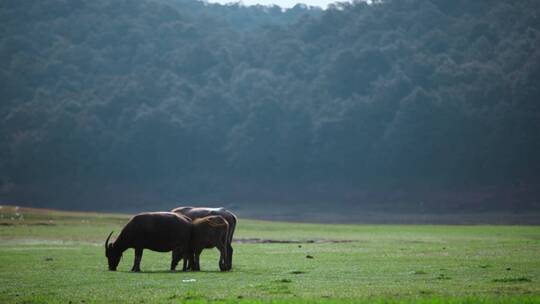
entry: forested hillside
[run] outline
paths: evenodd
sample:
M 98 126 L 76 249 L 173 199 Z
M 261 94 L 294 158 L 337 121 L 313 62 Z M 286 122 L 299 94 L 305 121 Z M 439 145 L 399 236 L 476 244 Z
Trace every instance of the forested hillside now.
M 387 0 L 374 3 L 337 4 L 324 11 L 300 5 L 285 11 L 278 8 L 210 5 L 188 0 L 61 0 L 0 2 L 0 200 L 58 207 L 109 209 L 184 201 L 220 201 L 242 205 L 271 202 L 320 203 L 345 203 L 358 206 L 399 203 L 409 208 L 451 208 L 455 210 L 520 209 L 538 208 L 540 180 L 540 6 L 536 0 L 507 1 Z

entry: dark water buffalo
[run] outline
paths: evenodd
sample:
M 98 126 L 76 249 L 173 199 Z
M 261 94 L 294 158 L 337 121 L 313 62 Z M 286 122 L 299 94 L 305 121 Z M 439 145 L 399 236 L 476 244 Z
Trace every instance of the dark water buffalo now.
M 232 263 L 233 249 L 231 245 L 232 240 L 237 221 L 237 217 L 231 212 L 224 208 L 218 208 L 196 207 L 179 207 L 172 210 L 172 212 L 178 213 L 186 216 L 192 219 L 192 220 L 212 215 L 218 215 L 223 217 L 227 221 L 228 225 L 227 248 L 227 257 L 226 262 L 224 266 L 226 271 L 232 269 Z
M 109 270 L 115 271 L 124 251 L 130 248 L 135 248 L 135 257 L 132 271 L 139 272 L 143 249 L 148 249 L 160 252 L 167 252 L 171 251 L 175 252 L 171 262 L 171 269 L 176 266 L 181 258 L 184 258 L 184 272 L 186 269 L 186 258 L 191 258 L 189 246 L 191 239 L 192 226 L 191 219 L 176 213 L 170 212 L 153 212 L 149 213 L 143 213 L 136 215 L 125 225 L 120 234 L 113 243 L 108 243 L 113 232 L 110 233 L 105 242 L 105 254 L 108 260 Z
M 220 252 L 219 267 L 222 272 L 228 270 L 227 265 L 227 246 L 229 226 L 227 221 L 221 216 L 208 216 L 203 218 L 194 219 L 192 223 L 192 231 L 190 247 L 193 253 L 192 260 L 190 260 L 190 268 L 195 271 L 200 271 L 200 265 L 199 260 L 202 250 L 216 247 Z

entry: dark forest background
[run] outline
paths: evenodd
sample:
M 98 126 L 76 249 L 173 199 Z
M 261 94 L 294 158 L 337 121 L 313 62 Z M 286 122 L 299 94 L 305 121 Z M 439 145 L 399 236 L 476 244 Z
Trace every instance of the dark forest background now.
M 276 7 L 205 4 L 191 0 L 26 0 L 3 0 L 0 5 L 0 202 L 73 209 L 122 210 L 175 206 L 177 202 L 219 202 L 232 208 L 256 208 L 265 204 L 351 208 L 400 212 L 527 211 L 540 209 L 540 6 L 537 0 L 504 1 L 486 0 L 396 0 L 334 4 L 326 10 L 300 5 L 286 11 Z

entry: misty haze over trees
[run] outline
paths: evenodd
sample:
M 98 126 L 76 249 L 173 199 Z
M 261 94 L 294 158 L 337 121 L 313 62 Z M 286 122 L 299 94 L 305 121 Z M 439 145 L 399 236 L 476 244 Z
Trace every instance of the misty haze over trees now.
M 540 6 L 536 0 L 504 1 L 390 0 L 373 3 L 337 4 L 325 11 L 300 5 L 285 11 L 277 7 L 252 7 L 212 5 L 190 0 L 71 0 L 55 1 L 3 1 L 0 5 L 0 197 L 1 201 L 74 209 L 125 209 L 137 206 L 164 206 L 183 201 L 214 202 L 247 206 L 268 203 L 308 204 L 317 203 L 353 205 L 363 209 L 390 205 L 392 210 L 528 210 L 539 207 L 540 190 Z

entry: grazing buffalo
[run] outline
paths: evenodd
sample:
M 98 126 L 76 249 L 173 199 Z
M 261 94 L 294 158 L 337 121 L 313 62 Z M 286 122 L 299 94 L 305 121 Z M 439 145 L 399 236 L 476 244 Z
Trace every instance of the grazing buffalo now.
M 190 247 L 193 255 L 190 261 L 190 266 L 191 270 L 198 271 L 200 270 L 200 264 L 199 260 L 202 250 L 216 247 L 220 252 L 219 267 L 221 271 L 227 271 L 227 245 L 229 225 L 227 221 L 222 216 L 208 216 L 206 217 L 193 220 L 192 233 Z
M 172 212 L 178 213 L 187 216 L 193 220 L 204 217 L 212 215 L 218 215 L 223 217 L 227 221 L 228 225 L 227 248 L 227 257 L 225 265 L 225 270 L 232 270 L 232 263 L 233 249 L 231 245 L 232 240 L 237 221 L 237 217 L 231 212 L 224 208 L 216 208 L 194 207 L 179 207 L 172 210 Z
M 160 252 L 167 252 L 171 251 L 175 252 L 171 262 L 171 270 L 174 270 L 173 265 L 176 266 L 181 258 L 184 258 L 184 272 L 186 269 L 186 259 L 191 258 L 189 246 L 191 239 L 192 226 L 190 218 L 171 212 L 153 212 L 149 213 L 143 213 L 136 215 L 125 225 L 120 234 L 113 243 L 108 243 L 113 232 L 110 233 L 105 242 L 105 254 L 108 260 L 109 270 L 115 271 L 118 265 L 124 251 L 130 248 L 135 248 L 135 257 L 132 271 L 139 272 L 143 249 L 148 249 Z

